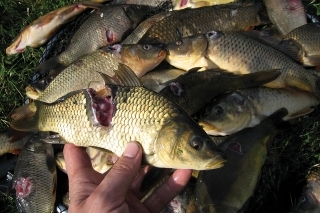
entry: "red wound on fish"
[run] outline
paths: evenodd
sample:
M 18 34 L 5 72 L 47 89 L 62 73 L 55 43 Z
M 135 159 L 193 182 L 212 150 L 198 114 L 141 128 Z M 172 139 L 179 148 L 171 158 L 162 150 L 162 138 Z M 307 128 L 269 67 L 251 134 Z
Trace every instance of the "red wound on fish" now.
M 95 110 L 95 112 L 96 118 L 101 125 L 104 126 L 108 127 L 111 123 L 114 112 L 114 105 L 112 100 L 112 96 L 108 95 L 109 96 L 99 96 L 95 90 L 91 89 L 88 90 L 92 98 L 93 104 L 92 102 L 92 106 Z
M 170 89 L 173 94 L 177 96 L 181 96 L 183 91 L 183 90 L 179 83 L 177 82 L 174 82 L 170 83 Z
M 107 30 L 106 33 L 106 38 L 108 43 L 113 43 L 115 40 L 115 36 L 113 32 L 109 30 Z
M 230 150 L 239 154 L 242 155 L 242 149 L 241 145 L 237 142 L 232 142 L 234 143 L 230 143 L 228 147 Z
M 302 4 L 300 0 L 291 0 L 287 3 L 289 3 L 288 8 L 291 12 L 292 11 L 299 10 L 302 6 Z
M 16 191 L 16 196 L 20 198 L 24 198 L 28 196 L 31 192 L 32 188 L 32 183 L 29 177 L 23 178 L 25 177 L 21 177 L 15 182 L 15 186 L 14 187 Z
M 186 4 L 187 6 L 188 0 L 182 0 L 180 4 L 180 7 L 184 7 Z

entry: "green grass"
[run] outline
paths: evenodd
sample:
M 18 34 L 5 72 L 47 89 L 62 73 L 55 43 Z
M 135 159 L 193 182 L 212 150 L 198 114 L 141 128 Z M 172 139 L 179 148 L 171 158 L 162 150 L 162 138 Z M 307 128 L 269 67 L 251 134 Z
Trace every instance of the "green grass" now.
M 320 110 L 316 109 L 310 116 L 302 117 L 296 125 L 291 126 L 276 137 L 267 161 L 262 170 L 261 178 L 254 195 L 248 207 L 248 212 L 296 212 L 296 205 L 299 198 L 307 171 L 310 167 L 320 161 L 320 145 L 319 132 Z M 0 0 L 0 14 L 3 14 L 0 20 L 0 94 L 1 98 L 0 107 L 0 131 L 7 128 L 9 119 L 8 116 L 14 109 L 20 106 L 24 103 L 25 95 L 24 89 L 31 80 L 33 73 L 33 69 L 36 67 L 44 49 L 44 47 L 36 49 L 28 48 L 26 52 L 9 57 L 5 55 L 5 49 L 24 26 L 30 23 L 38 17 L 56 8 L 72 3 L 74 2 L 70 0 L 24 0 L 20 1 L 8 0 Z M 12 197 L 7 198 L 4 194 L 0 194 L 0 207 L 5 206 L 6 210 L 0 209 L 0 213 L 5 212 L 16 212 Z M 312 4 L 320 11 L 319 3 L 315 0 Z

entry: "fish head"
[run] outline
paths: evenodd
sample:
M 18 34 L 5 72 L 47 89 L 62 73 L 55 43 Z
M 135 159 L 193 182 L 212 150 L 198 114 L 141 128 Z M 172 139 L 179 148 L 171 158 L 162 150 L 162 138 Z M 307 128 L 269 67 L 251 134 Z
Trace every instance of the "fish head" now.
M 319 182 L 315 181 L 311 181 L 304 187 L 303 192 L 299 200 L 298 209 L 299 207 L 299 212 L 304 213 L 313 213 L 320 212 L 320 186 Z
M 155 45 L 147 44 L 136 44 L 132 45 L 128 44 L 129 45 L 123 45 L 122 48 L 121 58 L 124 64 L 131 68 L 139 78 L 141 77 L 147 72 L 151 70 L 157 66 L 163 61 L 167 54 L 166 50 L 162 45 L 158 45 L 154 44 Z
M 131 20 L 132 20 L 133 24 L 133 28 L 135 28 L 145 17 L 151 10 L 151 7 L 147 5 L 140 5 L 128 4 L 124 4 L 123 6 L 123 10 L 124 10 L 127 17 Z
M 220 150 L 213 142 L 207 134 L 188 116 L 178 116 L 169 120 L 167 123 L 162 126 L 155 143 L 156 156 L 155 163 L 159 166 L 172 168 L 205 170 L 218 168 L 222 167 L 226 159 L 225 155 Z
M 249 125 L 251 118 L 251 110 L 247 98 L 239 93 L 235 92 L 221 96 L 209 105 L 206 110 L 206 114 L 199 123 L 209 135 L 220 135 L 225 136 L 236 132 L 240 130 Z
M 176 63 L 181 64 L 189 63 L 195 61 L 199 60 L 198 59 L 203 57 L 206 53 L 207 48 L 208 44 L 206 37 L 202 34 L 199 34 L 187 37 L 186 37 L 179 40 L 171 43 L 167 45 L 168 54 L 166 58 L 166 60 L 171 64 L 172 62 L 175 67 Z

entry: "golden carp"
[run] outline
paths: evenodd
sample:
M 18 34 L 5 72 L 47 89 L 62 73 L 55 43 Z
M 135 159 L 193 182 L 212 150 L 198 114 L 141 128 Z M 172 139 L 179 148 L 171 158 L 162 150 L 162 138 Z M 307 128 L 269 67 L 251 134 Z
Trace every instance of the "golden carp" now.
M 149 29 L 140 40 L 139 43 L 148 43 L 151 41 L 167 44 L 171 42 L 179 40 L 180 38 L 206 32 L 210 30 L 237 31 L 242 31 L 251 27 L 263 24 L 269 22 L 266 13 L 264 5 L 259 3 L 255 4 L 250 4 L 246 5 L 236 4 L 231 4 L 215 6 L 211 6 L 193 9 L 187 9 L 176 11 L 172 11 L 171 15 L 162 19 L 153 25 Z
M 167 82 L 171 81 L 171 80 L 175 79 L 181 75 L 185 73 L 185 71 L 178 69 L 166 69 L 164 70 L 154 70 L 150 72 L 149 72 L 140 79 L 142 84 L 147 88 L 153 91 L 158 92 L 160 91 L 167 86 Z
M 303 65 L 310 66 L 315 66 L 320 64 L 320 43 L 319 39 L 320 33 L 320 27 L 318 23 L 309 23 L 311 24 L 306 24 L 301 26 L 294 29 L 285 36 L 280 44 L 289 42 L 290 43 L 294 43 L 300 47 L 299 50 L 299 60 Z
M 184 70 L 188 70 L 192 67 L 200 67 L 203 69 L 208 69 L 217 68 L 217 66 L 208 59 L 206 57 L 206 53 L 208 46 L 208 42 L 206 36 L 203 34 L 196 34 L 196 35 L 185 37 L 177 41 L 168 44 L 167 49 L 169 54 L 167 54 L 166 61 L 173 66 Z
M 47 103 L 51 103 L 55 101 L 59 98 L 73 91 L 88 88 L 92 88 L 96 90 L 100 90 L 102 85 L 104 88 L 104 79 L 100 73 L 101 73 L 111 76 L 115 75 L 114 71 L 120 63 L 124 64 L 131 68 L 139 78 L 149 71 L 156 67 L 161 61 L 163 61 L 166 55 L 166 50 L 156 45 L 139 45 L 141 44 L 133 45 L 121 45 L 117 44 L 109 47 L 102 48 L 77 60 L 61 72 L 48 86 L 43 92 L 36 91 L 33 87 L 29 86 L 26 89 L 26 93 L 28 97 Z
M 12 43 L 6 50 L 6 54 L 9 55 L 24 52 L 27 46 L 33 47 L 34 48 L 39 47 L 44 44 L 59 30 L 61 26 L 68 22 L 87 9 L 90 8 L 98 9 L 103 6 L 97 3 L 92 2 L 88 1 L 86 2 L 81 2 L 66 6 L 55 10 L 37 19 L 23 29 L 20 34 L 16 37 Z
M 187 73 L 178 77 L 178 78 L 168 82 L 168 86 L 161 90 L 159 93 L 165 96 L 183 108 L 192 116 L 207 104 L 213 99 L 220 94 L 227 91 L 242 88 L 246 88 L 259 86 L 271 81 L 277 78 L 280 73 L 276 70 L 261 72 L 253 74 L 241 75 L 234 75 L 226 72 L 222 70 L 218 69 L 207 70 L 202 72 L 198 72 L 194 69 Z
M 274 0 L 265 0 L 264 2 L 267 8 L 267 10 L 269 17 L 273 24 L 275 24 L 278 29 L 282 34 L 282 35 L 286 35 L 291 31 L 296 28 L 306 24 L 307 22 L 306 15 L 303 4 L 301 0 L 280 0 L 282 1 Z
M 281 74 L 277 79 L 265 85 L 266 87 L 279 88 L 289 87 L 310 92 L 314 94 L 320 99 L 320 82 L 319 74 L 315 71 L 311 70 L 307 70 L 303 67 L 290 59 L 289 57 L 273 48 L 265 45 L 244 35 L 237 33 L 227 32 L 211 31 L 206 33 L 209 43 L 207 53 L 207 57 L 220 68 L 236 74 L 243 74 L 255 72 L 262 70 L 279 69 Z
M 77 59 L 98 49 L 104 46 L 107 46 L 119 42 L 140 23 L 149 11 L 149 6 L 131 5 L 107 5 L 92 13 L 81 25 L 72 37 L 66 50 L 59 55 L 52 58 L 46 61 L 35 68 L 35 71 L 42 74 L 49 72 L 51 70 L 59 71 L 67 66 Z
M 295 91 L 286 89 L 282 89 L 262 88 L 258 88 L 244 89 L 228 93 L 219 97 L 207 107 L 208 114 L 201 119 L 199 123 L 209 135 L 228 135 L 239 131 L 242 129 L 255 126 L 268 116 L 270 115 L 280 108 L 285 107 L 288 111 L 288 115 L 283 118 L 283 120 L 287 120 L 302 116 L 312 112 L 314 107 L 318 105 L 320 102 L 316 97 L 309 93 Z
M 41 141 L 41 135 L 33 135 L 24 146 L 20 154 L 14 171 L 13 186 L 16 192 L 16 200 L 17 206 L 20 211 L 29 213 L 38 212 L 49 213 L 53 212 L 56 195 L 56 168 L 54 158 L 53 148 L 51 144 L 47 144 Z
M 26 132 L 14 131 L 9 129 L 9 130 L 1 134 L 0 135 L 0 156 L 6 153 L 11 153 L 16 154 L 20 153 L 20 151 L 24 145 L 30 137 L 30 134 Z
M 302 194 L 299 200 L 298 209 L 300 213 L 316 213 L 320 211 L 320 203 L 319 205 L 320 199 L 320 173 L 319 164 L 315 164 L 317 165 L 312 166 L 309 170 L 306 178 L 307 184 L 304 186 Z
M 247 128 L 231 136 L 218 146 L 225 151 L 228 158 L 228 161 L 223 168 L 215 170 L 201 171 L 198 178 L 195 191 L 195 195 L 197 212 L 216 213 L 239 212 L 245 203 L 253 194 L 258 181 L 261 169 L 267 157 L 268 148 L 276 133 L 275 126 L 287 113 L 286 109 L 282 108 L 267 118 L 254 128 Z
M 211 169 L 221 167 L 225 161 L 223 154 L 218 150 L 209 137 L 197 123 L 180 107 L 159 94 L 140 86 L 140 83 L 134 73 L 127 67 L 122 64 L 117 72 L 117 77 L 125 86 L 113 85 L 114 81 L 109 76 L 105 76 L 107 85 L 105 89 L 98 91 L 87 89 L 74 92 L 51 104 L 35 101 L 24 107 L 13 112 L 11 125 L 14 129 L 21 130 L 52 131 L 57 133 L 68 142 L 87 147 L 91 146 L 106 149 L 120 156 L 123 152 L 127 143 L 131 141 L 139 141 L 144 149 L 144 158 L 148 164 L 158 167 L 198 169 Z M 34 114 L 31 119 L 25 119 L 15 120 L 16 117 L 22 118 L 21 114 Z

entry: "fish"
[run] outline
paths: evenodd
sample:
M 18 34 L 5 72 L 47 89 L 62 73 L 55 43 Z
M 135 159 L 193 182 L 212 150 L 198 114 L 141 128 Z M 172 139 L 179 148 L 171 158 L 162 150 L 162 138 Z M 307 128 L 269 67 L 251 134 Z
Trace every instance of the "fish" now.
M 3 155 L 7 153 L 19 154 L 21 149 L 28 140 L 30 137 L 30 133 L 17 131 L 14 130 L 9 128 L 9 129 L 0 134 L 0 156 Z
M 210 138 L 203 130 L 181 107 L 159 94 L 142 87 L 136 76 L 130 68 L 121 64 L 116 72 L 118 80 L 105 75 L 106 85 L 105 89 L 97 91 L 91 88 L 73 92 L 63 97 L 51 104 L 35 101 L 15 110 L 11 115 L 11 127 L 18 130 L 51 131 L 58 133 L 64 140 L 77 146 L 105 148 L 119 156 L 123 153 L 127 142 L 132 141 L 139 141 L 144 149 L 144 160 L 149 164 L 159 168 L 211 169 L 221 167 L 226 160 L 223 155 L 212 142 Z M 27 113 L 31 116 L 21 116 Z M 14 119 L 18 117 L 23 119 Z
M 280 1 L 274 0 L 265 0 L 264 2 L 267 9 L 268 15 L 272 23 L 276 25 L 277 28 L 281 34 L 285 36 L 286 35 L 291 31 L 296 28 L 306 24 L 307 20 L 305 11 L 304 6 L 301 0 L 284 0 Z
M 165 96 L 176 103 L 184 109 L 189 115 L 193 115 L 208 104 L 210 101 L 220 94 L 229 90 L 259 86 L 271 81 L 277 78 L 281 74 L 277 70 L 273 70 L 262 72 L 257 73 L 253 75 L 236 75 L 228 73 L 220 69 L 216 69 L 206 70 L 202 72 L 197 72 L 198 68 L 194 68 L 185 74 L 167 83 L 169 85 L 162 89 L 159 93 Z
M 136 4 L 153 6 L 155 7 L 161 5 L 165 3 L 171 4 L 173 10 L 179 10 L 187 8 L 197 8 L 207 6 L 225 4 L 233 2 L 235 2 L 235 0 L 143 0 L 145 1 L 137 0 L 114 0 L 113 3 L 118 4 Z
M 24 146 L 20 154 L 14 171 L 13 182 L 13 187 L 16 192 L 16 205 L 21 212 L 37 212 L 50 213 L 54 211 L 54 205 L 56 197 L 56 187 L 57 181 L 56 166 L 55 166 L 53 149 L 52 145 L 41 141 L 42 134 L 33 134 Z
M 286 116 L 287 112 L 286 108 L 281 108 L 263 121 L 258 125 L 252 128 L 244 129 L 232 135 L 218 146 L 226 153 L 228 160 L 224 167 L 214 170 L 200 171 L 195 188 L 196 212 L 204 212 L 208 213 L 219 212 L 239 212 L 247 201 L 253 194 L 258 181 L 261 169 L 267 157 L 268 148 L 276 133 L 275 125 L 279 123 L 282 117 Z
M 180 10 L 171 12 L 171 15 L 162 19 L 150 27 L 138 42 L 139 43 L 150 43 L 150 42 L 167 44 L 178 40 L 181 38 L 197 34 L 205 33 L 210 30 L 235 31 L 242 31 L 254 26 L 269 23 L 269 20 L 266 14 L 264 5 L 259 3 L 247 4 L 243 5 L 239 4 L 230 4 L 189 9 Z
M 33 99 L 48 103 L 51 103 L 55 101 L 59 98 L 73 91 L 88 88 L 92 88 L 97 90 L 104 86 L 104 79 L 101 73 L 111 76 L 114 76 L 114 71 L 118 66 L 121 63 L 131 68 L 139 78 L 162 62 L 166 55 L 166 51 L 164 48 L 157 45 L 140 44 L 132 45 L 121 45 L 118 44 L 102 48 L 94 52 L 84 56 L 70 65 L 59 74 L 54 79 L 42 92 L 29 85 L 26 89 L 27 96 Z
M 320 27 L 319 23 L 310 23 L 298 27 L 289 32 L 283 39 L 280 43 L 280 44 L 293 43 L 297 45 L 299 50 L 299 62 L 306 66 L 316 66 L 320 64 L 320 45 L 318 40 L 320 35 Z
M 21 32 L 6 49 L 6 54 L 11 55 L 24 52 L 27 46 L 34 48 L 40 47 L 48 41 L 62 26 L 70 21 L 83 12 L 88 9 L 100 9 L 103 5 L 95 3 L 88 1 L 83 1 L 85 2 L 80 2 L 63 7 L 57 9 L 48 13 L 45 15 L 40 17 L 24 28 Z
M 114 154 L 113 153 L 108 151 L 109 150 L 104 150 L 92 147 L 87 147 L 86 149 L 86 153 L 87 153 L 91 161 L 93 169 L 98 172 L 102 174 L 103 174 L 109 170 L 114 164 L 117 161 L 118 157 Z M 58 168 L 62 171 L 66 173 L 66 163 L 64 157 L 63 152 L 60 152 L 55 155 L 55 161 L 56 163 Z
M 152 71 L 147 73 L 146 75 L 142 76 L 140 80 L 144 87 L 156 92 L 160 92 L 161 90 L 167 86 L 166 83 L 172 80 L 185 73 L 185 71 L 184 70 L 176 69 L 166 69 L 162 70 L 153 70 Z
M 244 35 L 238 33 L 232 32 L 211 31 L 206 33 L 209 43 L 206 57 L 220 68 L 236 74 L 243 74 L 255 72 L 261 70 L 280 69 L 281 74 L 278 78 L 264 85 L 264 86 L 274 88 L 282 88 L 286 87 L 293 88 L 304 91 L 310 92 L 320 98 L 320 85 L 319 74 L 313 70 L 307 70 L 302 66 L 298 64 L 281 52 L 274 49 Z
M 59 55 L 53 57 L 37 66 L 35 69 L 35 73 L 43 74 L 54 71 L 59 71 L 66 67 L 77 59 L 98 49 L 104 46 L 106 46 L 120 42 L 125 37 L 138 25 L 149 12 L 149 6 L 131 5 L 106 5 L 99 10 L 94 11 L 80 26 L 79 28 L 72 37 L 66 50 Z
M 316 97 L 309 93 L 302 92 L 286 89 L 275 89 L 263 87 L 258 88 L 242 89 L 225 94 L 213 101 L 207 108 L 207 115 L 200 119 L 199 124 L 204 127 L 207 134 L 214 135 L 228 135 L 233 134 L 245 128 L 255 126 L 268 116 L 284 106 L 288 111 L 288 115 L 283 118 L 284 121 L 299 117 L 311 113 L 320 102 Z
M 303 189 L 302 193 L 299 199 L 298 207 L 298 211 L 301 213 L 316 213 L 320 211 L 320 178 L 319 180 L 320 173 L 319 164 L 315 164 L 317 165 L 314 165 L 310 168 L 306 177 L 306 182 L 307 182 Z
M 203 34 L 196 34 L 196 35 L 185 37 L 181 39 L 174 42 L 169 43 L 166 47 L 168 51 L 168 53 L 165 60 L 171 65 L 180 69 L 188 70 L 192 67 L 201 67 L 201 69 L 212 69 L 218 67 L 212 61 L 206 58 L 206 54 L 208 46 L 208 42 L 206 36 Z

